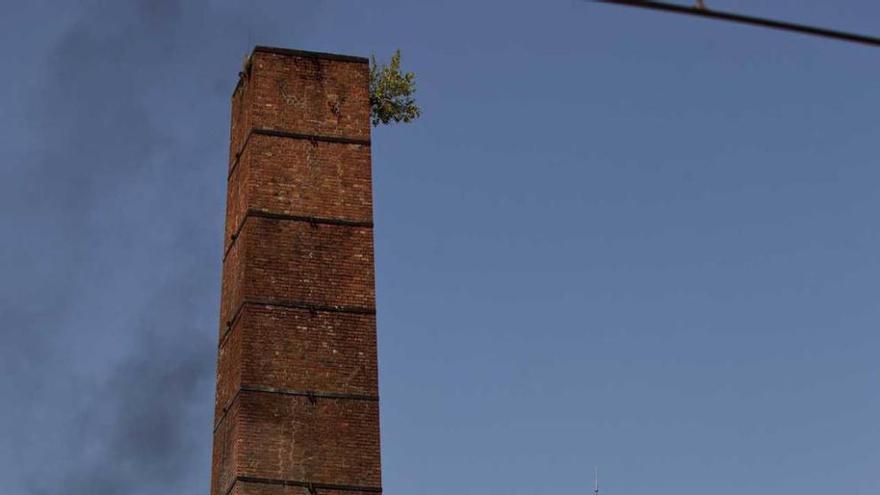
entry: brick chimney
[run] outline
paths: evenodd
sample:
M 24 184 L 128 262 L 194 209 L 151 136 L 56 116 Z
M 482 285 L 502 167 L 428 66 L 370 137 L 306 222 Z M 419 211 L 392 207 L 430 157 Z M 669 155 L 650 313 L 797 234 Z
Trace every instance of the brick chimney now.
M 232 99 L 232 119 L 223 268 L 211 495 L 284 495 L 381 493 L 370 142 L 369 67 L 367 59 L 258 46 L 245 64 Z

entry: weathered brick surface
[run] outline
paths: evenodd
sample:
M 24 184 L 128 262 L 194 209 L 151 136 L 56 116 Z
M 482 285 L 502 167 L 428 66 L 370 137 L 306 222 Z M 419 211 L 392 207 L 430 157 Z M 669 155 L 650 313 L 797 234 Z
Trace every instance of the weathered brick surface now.
M 229 406 L 232 399 L 241 387 L 242 383 L 242 369 L 243 349 L 246 339 L 240 335 L 236 337 L 236 331 L 243 328 L 240 321 L 225 334 L 221 336 L 221 344 L 219 348 L 217 366 L 217 377 L 215 401 L 215 424 L 222 419 L 224 413 L 223 408 Z M 241 330 L 242 334 L 247 330 Z
M 221 358 L 218 368 L 217 417 L 221 415 L 223 407 L 227 405 L 241 386 L 261 386 L 298 391 L 317 391 L 362 396 L 378 396 L 376 351 L 375 316 L 370 314 L 350 314 L 248 305 L 243 310 L 235 326 L 229 333 L 220 350 Z
M 380 487 L 379 427 L 371 181 L 369 134 L 368 65 L 360 59 L 257 48 L 233 96 L 226 226 L 224 249 L 211 495 L 305 495 L 309 491 L 294 484 L 304 482 L 335 486 Z M 357 494 L 361 491 L 320 489 L 320 494 Z M 247 482 L 247 477 L 266 480 L 270 483 Z
M 305 56 L 295 56 L 258 49 L 252 54 L 250 71 L 240 82 L 233 96 L 233 116 L 230 153 L 230 167 L 234 162 L 251 128 L 269 129 L 286 132 L 366 140 L 370 138 L 369 103 L 369 67 L 366 63 Z
M 238 166 L 233 169 L 228 179 L 227 191 L 226 212 L 224 242 L 224 253 L 227 252 L 234 240 L 234 236 L 240 226 L 249 206 L 248 201 L 250 196 L 248 193 L 251 188 L 250 173 L 252 167 L 245 166 L 252 152 L 249 148 L 246 147 Z
M 244 300 L 270 301 L 281 303 L 296 303 L 329 307 L 374 308 L 375 300 L 372 228 L 331 225 L 250 217 L 245 224 L 224 263 L 224 297 L 221 307 L 221 322 L 230 322 Z
M 307 397 L 258 392 L 241 391 L 214 433 L 214 483 L 212 494 L 225 493 L 237 477 L 252 477 L 274 480 L 305 481 L 322 484 L 375 487 L 381 484 L 379 461 L 379 419 L 378 402 L 365 400 L 339 400 L 319 398 L 313 400 Z
M 313 402 L 307 397 L 248 392 L 242 392 L 232 409 L 238 409 L 238 438 L 236 468 L 238 475 L 275 479 L 308 480 L 315 482 L 354 485 L 377 486 L 380 482 L 378 458 L 379 454 L 378 402 L 372 401 L 318 399 Z
M 253 98 L 251 105 L 251 126 L 300 133 L 342 137 L 350 139 L 369 139 L 370 133 L 369 110 L 369 68 L 367 64 L 312 57 L 301 57 L 258 51 L 252 56 L 253 74 L 249 91 Z
M 370 146 L 355 144 L 344 144 L 296 139 L 281 139 L 272 136 L 254 135 L 248 143 L 237 167 L 233 170 L 229 184 L 227 202 L 226 249 L 232 241 L 232 236 L 239 227 L 248 209 L 308 217 L 329 218 L 364 223 L 372 220 L 372 201 L 370 155 Z
M 247 255 L 245 243 L 237 242 L 233 244 L 234 249 L 229 250 L 223 261 L 223 266 L 221 286 L 221 295 L 220 328 L 221 335 L 226 332 L 238 308 L 237 304 L 245 298 L 244 292 L 246 283 L 245 274 L 245 268 L 249 261 Z
M 213 445 L 211 495 L 225 494 L 237 475 L 236 465 L 237 449 L 240 444 L 238 427 L 239 421 L 238 414 L 239 408 L 231 408 L 228 414 L 218 416 L 219 424 L 214 432 Z
M 251 127 L 250 122 L 250 114 L 249 110 L 252 98 L 251 92 L 247 91 L 248 81 L 248 77 L 240 78 L 232 97 L 231 108 L 230 143 L 229 152 L 229 169 L 236 162 L 243 143 Z

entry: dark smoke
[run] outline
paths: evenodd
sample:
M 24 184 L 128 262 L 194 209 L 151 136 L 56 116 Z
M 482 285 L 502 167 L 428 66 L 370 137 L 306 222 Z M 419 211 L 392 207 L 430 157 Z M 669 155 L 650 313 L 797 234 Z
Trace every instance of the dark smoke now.
M 25 120 L 3 124 L 21 135 L 18 152 L 9 151 L 0 184 L 0 270 L 0 314 L 3 320 L 0 377 L 0 469 L 6 493 L 93 495 L 208 492 L 215 356 L 229 99 L 242 56 L 254 42 L 293 44 L 294 23 L 276 21 L 287 4 L 227 7 L 214 3 L 143 0 L 136 2 L 91 2 L 82 4 L 63 32 L 45 34 L 57 39 L 42 56 L 42 79 L 23 85 Z M 296 26 L 306 21 L 311 5 L 296 4 Z

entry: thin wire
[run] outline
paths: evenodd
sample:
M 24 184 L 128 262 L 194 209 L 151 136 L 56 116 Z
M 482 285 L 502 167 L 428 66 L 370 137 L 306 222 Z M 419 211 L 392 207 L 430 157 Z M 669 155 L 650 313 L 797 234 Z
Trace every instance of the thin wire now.
M 880 47 L 880 38 L 876 37 L 780 21 L 731 13 L 648 0 L 591 0 L 596 3 L 614 4 L 683 14 L 763 27 L 855 43 L 872 46 Z

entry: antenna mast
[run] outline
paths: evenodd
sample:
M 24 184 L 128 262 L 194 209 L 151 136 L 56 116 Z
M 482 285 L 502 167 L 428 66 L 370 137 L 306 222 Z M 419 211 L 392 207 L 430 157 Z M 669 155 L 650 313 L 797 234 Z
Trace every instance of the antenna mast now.
M 594 487 L 593 494 L 595 495 L 599 495 L 599 482 L 598 471 L 598 467 L 594 467 Z

